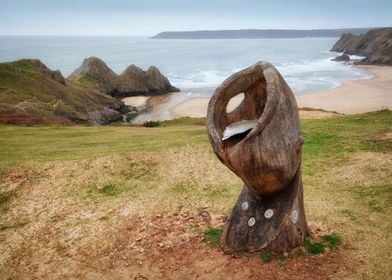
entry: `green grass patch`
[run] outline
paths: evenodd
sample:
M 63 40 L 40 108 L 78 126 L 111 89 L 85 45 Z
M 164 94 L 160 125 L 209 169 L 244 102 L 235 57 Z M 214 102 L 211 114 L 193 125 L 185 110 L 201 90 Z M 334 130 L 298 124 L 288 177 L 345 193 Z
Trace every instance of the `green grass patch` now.
M 321 254 L 325 252 L 325 246 L 323 243 L 317 242 L 312 241 L 310 238 L 307 238 L 305 241 L 305 248 L 308 253 L 308 254 L 313 255 Z
M 302 130 L 304 137 L 304 153 L 313 156 L 321 154 L 326 154 L 330 153 L 339 154 L 346 152 L 363 151 L 381 151 L 385 148 L 383 145 L 388 143 L 381 142 L 376 145 L 369 145 L 369 138 L 373 137 L 389 129 L 392 125 L 392 111 L 386 110 L 359 115 L 345 116 L 328 119 L 306 119 L 301 121 Z
M 215 247 L 219 245 L 223 233 L 223 229 L 221 228 L 217 228 L 209 227 L 204 231 L 205 239 L 205 240 L 210 246 Z
M 308 254 L 313 255 L 322 254 L 324 253 L 326 248 L 328 248 L 332 250 L 334 250 L 338 248 L 342 245 L 342 241 L 340 236 L 335 233 L 331 233 L 333 234 L 329 234 L 322 236 L 321 235 L 321 239 L 317 241 L 310 239 L 312 238 L 307 238 L 305 241 L 305 248 L 308 253 Z
M 260 258 L 262 262 L 266 263 L 271 262 L 274 258 L 274 254 L 272 252 L 268 251 L 261 251 L 260 254 Z
M 337 249 L 340 245 L 341 247 L 342 242 L 341 237 L 334 233 L 327 235 L 325 235 L 322 237 L 323 241 L 327 244 L 330 249 Z
M 391 141 L 369 141 L 369 139 L 375 139 L 381 133 L 383 133 L 392 126 L 392 111 L 386 110 L 359 115 L 344 116 L 327 119 L 307 119 L 301 120 L 301 127 L 304 140 L 302 159 L 304 175 L 312 176 L 330 166 L 326 163 L 333 161 L 335 165 L 344 164 L 346 155 L 351 153 L 360 152 L 383 152 L 387 150 Z

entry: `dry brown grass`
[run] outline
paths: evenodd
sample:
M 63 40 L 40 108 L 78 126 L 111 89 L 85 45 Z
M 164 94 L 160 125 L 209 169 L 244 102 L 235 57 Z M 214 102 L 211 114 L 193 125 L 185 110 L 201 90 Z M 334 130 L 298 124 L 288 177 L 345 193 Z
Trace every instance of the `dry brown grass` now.
M 227 214 L 234 202 L 241 185 L 239 179 L 221 165 L 206 145 L 191 145 L 178 149 L 171 149 L 155 153 L 133 153 L 125 156 L 103 157 L 96 159 L 49 163 L 41 166 L 20 167 L 2 176 L 4 186 L 9 190 L 15 189 L 17 198 L 12 201 L 2 219 L 3 226 L 14 227 L 0 232 L 2 254 L 0 258 L 5 276 L 28 277 L 32 272 L 35 276 L 59 278 L 63 275 L 82 275 L 94 267 L 87 269 L 89 261 L 95 264 L 109 248 L 115 249 L 113 242 L 118 239 L 118 225 L 137 216 L 149 217 L 155 213 L 165 213 L 185 209 L 193 211 L 203 208 L 216 216 Z M 383 212 L 360 206 L 364 202 L 355 196 L 357 186 L 368 187 L 381 184 L 390 178 L 391 158 L 389 154 L 361 153 L 348 158 L 346 165 L 333 168 L 314 178 L 304 178 L 306 208 L 310 227 L 325 233 L 336 231 L 342 236 L 347 248 L 343 253 L 350 266 L 362 265 L 354 274 L 347 274 L 347 270 L 339 271 L 336 278 L 361 279 L 387 279 L 387 274 L 390 270 L 390 220 L 391 213 L 389 205 L 382 205 L 387 211 Z M 113 185 L 115 189 L 114 195 L 100 192 L 106 185 Z M 83 267 L 79 264 L 81 251 L 85 253 Z M 56 274 L 47 274 L 53 270 Z
M 392 272 L 391 253 L 392 240 L 391 235 L 392 229 L 391 224 L 392 210 L 391 206 L 392 178 L 392 159 L 391 154 L 384 154 L 367 152 L 354 154 L 345 160 L 343 165 L 333 166 L 328 170 L 321 173 L 317 176 L 304 178 L 305 194 L 305 205 L 310 228 L 319 228 L 324 232 L 334 231 L 340 234 L 350 249 L 344 252 L 347 261 L 357 268 L 354 274 L 346 274 L 343 270 L 336 276 L 346 279 L 388 279 Z

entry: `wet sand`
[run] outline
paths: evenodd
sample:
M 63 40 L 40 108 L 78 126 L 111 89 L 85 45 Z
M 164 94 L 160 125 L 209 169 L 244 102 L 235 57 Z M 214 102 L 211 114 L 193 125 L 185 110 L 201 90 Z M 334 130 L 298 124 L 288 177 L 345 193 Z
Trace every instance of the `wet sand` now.
M 144 106 L 146 105 L 148 100 L 151 97 L 143 96 L 133 96 L 131 97 L 127 97 L 122 99 L 121 101 L 122 101 L 128 106 L 139 107 Z

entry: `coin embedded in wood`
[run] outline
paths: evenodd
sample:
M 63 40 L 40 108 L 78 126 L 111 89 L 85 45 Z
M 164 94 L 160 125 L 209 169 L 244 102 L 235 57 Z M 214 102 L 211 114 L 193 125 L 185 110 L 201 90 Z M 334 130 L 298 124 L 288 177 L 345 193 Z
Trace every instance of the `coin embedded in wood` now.
M 248 220 L 248 224 L 250 227 L 254 226 L 256 221 L 254 217 L 252 217 Z
M 274 215 L 274 211 L 271 209 L 267 209 L 264 214 L 264 217 L 268 219 L 269 219 Z
M 291 217 L 293 224 L 296 224 L 298 220 L 299 216 L 298 211 L 296 210 L 294 210 L 291 215 Z
M 245 211 L 249 208 L 249 203 L 246 201 L 241 204 L 241 208 L 244 212 Z

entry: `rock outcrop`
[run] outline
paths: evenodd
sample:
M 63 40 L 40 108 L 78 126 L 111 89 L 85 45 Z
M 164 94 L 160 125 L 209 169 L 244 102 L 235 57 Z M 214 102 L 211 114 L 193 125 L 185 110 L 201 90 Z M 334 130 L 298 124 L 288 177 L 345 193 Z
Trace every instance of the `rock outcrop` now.
M 116 90 L 115 95 L 123 96 L 142 95 L 147 95 L 149 91 L 146 85 L 144 77 L 144 71 L 140 68 L 134 65 L 131 65 L 125 69 L 122 74 L 118 76 L 116 86 Z
M 4 123 L 23 124 L 71 123 L 105 124 L 122 120 L 123 116 L 129 111 L 122 101 L 102 93 L 95 89 L 81 86 L 65 79 L 59 71 L 53 71 L 48 68 L 39 60 L 24 59 L 18 61 L 6 63 L 0 63 L 0 122 Z M 94 71 L 99 71 L 96 67 Z
M 331 50 L 337 52 L 342 52 L 353 55 L 358 55 L 366 57 L 361 63 L 373 64 L 388 65 L 392 65 L 392 28 L 383 28 L 381 29 L 376 29 L 368 31 L 366 34 L 356 36 L 350 33 L 346 33 L 341 36 L 339 40 L 335 43 Z
M 79 80 L 83 82 L 90 83 L 94 83 L 94 87 L 101 91 L 106 93 L 114 90 L 115 88 L 117 75 L 100 59 L 95 57 L 89 57 L 84 60 L 81 66 L 74 71 L 67 79 L 74 80 Z
M 336 57 L 330 60 L 333 61 L 342 61 L 346 62 L 350 61 L 350 56 L 344 53 L 343 54 Z
M 178 88 L 172 86 L 169 81 L 157 68 L 152 66 L 146 71 L 132 64 L 119 75 L 115 74 L 103 61 L 95 57 L 91 57 L 85 59 L 80 67 L 73 72 L 68 78 L 80 84 L 87 84 L 106 94 L 119 98 L 130 96 L 143 95 L 151 96 L 154 95 L 160 95 L 171 92 L 179 92 Z
M 144 78 L 148 89 L 151 93 L 155 93 L 158 94 L 162 91 L 164 92 L 168 92 L 179 91 L 179 89 L 172 87 L 169 81 L 165 76 L 160 73 L 159 69 L 153 66 L 150 66 L 146 72 L 144 74 Z

